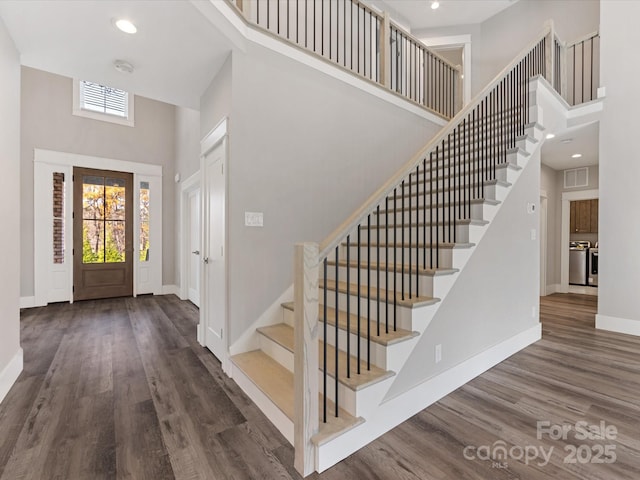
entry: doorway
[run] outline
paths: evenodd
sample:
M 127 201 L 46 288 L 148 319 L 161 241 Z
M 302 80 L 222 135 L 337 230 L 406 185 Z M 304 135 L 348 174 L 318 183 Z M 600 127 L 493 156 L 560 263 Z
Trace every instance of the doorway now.
M 128 296 L 133 296 L 133 175 L 129 173 L 74 167 L 73 172 L 74 181 L 73 200 L 73 301 Z

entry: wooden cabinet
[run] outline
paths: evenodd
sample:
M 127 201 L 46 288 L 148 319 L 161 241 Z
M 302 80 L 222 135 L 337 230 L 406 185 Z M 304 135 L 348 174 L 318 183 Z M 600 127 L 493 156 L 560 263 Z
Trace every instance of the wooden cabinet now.
M 593 199 L 591 200 L 583 200 L 570 202 L 570 233 L 598 233 L 598 199 Z

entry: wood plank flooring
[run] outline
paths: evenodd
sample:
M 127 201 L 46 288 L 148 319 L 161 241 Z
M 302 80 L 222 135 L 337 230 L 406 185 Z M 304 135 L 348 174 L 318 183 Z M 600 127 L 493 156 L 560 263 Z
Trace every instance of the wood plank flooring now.
M 172 296 L 117 299 L 54 305 L 23 311 L 21 326 L 26 368 L 0 406 L 0 480 L 35 479 L 296 479 L 292 447 L 223 372 L 217 359 L 196 343 L 197 308 Z M 640 478 L 640 338 L 593 329 L 597 298 L 577 295 L 555 295 L 541 299 L 543 339 L 492 369 L 415 416 L 321 475 L 315 474 L 310 478 L 333 479 L 585 479 L 620 480 Z M 580 420 L 591 426 L 604 422 L 618 430 L 613 440 L 580 440 L 574 427 Z M 537 423 L 547 421 L 549 426 L 573 426 L 566 439 L 554 439 L 547 431 L 538 436 Z M 507 457 L 483 458 L 483 453 L 499 445 L 507 448 Z M 617 457 L 614 463 L 593 463 L 610 457 L 597 454 L 606 445 Z M 538 454 L 551 451 L 549 460 L 517 458 L 526 451 Z

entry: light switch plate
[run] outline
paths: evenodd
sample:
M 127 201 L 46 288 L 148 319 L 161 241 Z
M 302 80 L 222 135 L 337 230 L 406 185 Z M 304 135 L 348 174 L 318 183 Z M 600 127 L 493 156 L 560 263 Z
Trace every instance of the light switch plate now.
M 263 227 L 263 212 L 245 212 L 245 226 L 252 227 Z

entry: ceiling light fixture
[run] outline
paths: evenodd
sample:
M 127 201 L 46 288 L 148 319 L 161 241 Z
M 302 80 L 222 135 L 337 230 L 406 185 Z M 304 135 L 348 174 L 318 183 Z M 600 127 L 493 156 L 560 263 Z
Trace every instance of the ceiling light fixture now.
M 436 0 L 431 2 L 431 9 L 435 10 L 440 7 L 440 2 Z
M 573 158 L 575 159 L 583 157 L 582 156 L 582 154 L 576 153 L 577 154 L 573 154 L 572 157 Z
M 126 19 L 118 19 L 114 21 L 114 25 L 121 31 L 128 34 L 135 34 L 137 31 L 137 27 L 130 21 Z
M 546 135 L 546 139 L 550 139 L 555 138 L 555 134 L 551 133 L 550 133 Z
M 118 71 L 122 73 L 126 73 L 129 74 L 133 73 L 134 69 L 134 66 L 130 63 L 126 61 L 122 60 L 115 60 L 114 63 L 114 68 Z

